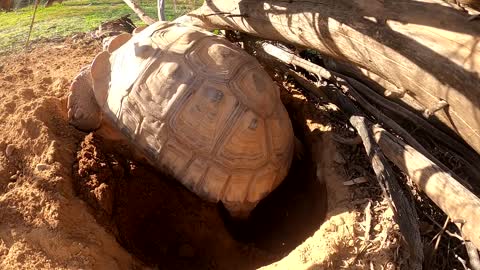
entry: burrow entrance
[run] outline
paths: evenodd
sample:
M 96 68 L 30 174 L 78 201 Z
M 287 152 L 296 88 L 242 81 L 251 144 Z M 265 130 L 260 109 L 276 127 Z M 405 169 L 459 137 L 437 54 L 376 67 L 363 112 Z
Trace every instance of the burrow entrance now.
M 78 163 L 74 165 L 74 175 L 77 192 L 90 206 L 99 223 L 109 230 L 126 249 L 148 265 L 155 266 L 159 269 L 251 269 L 269 264 L 282 258 L 315 232 L 321 224 L 326 214 L 326 195 L 325 187 L 316 177 L 316 165 L 313 163 L 306 117 L 293 104 L 301 104 L 288 97 L 285 103 L 290 114 L 296 135 L 304 144 L 303 158 L 294 158 L 289 174 L 282 184 L 256 207 L 249 219 L 241 222 L 230 218 L 221 204 L 206 203 L 176 181 L 147 165 L 139 163 L 130 159 L 127 146 L 110 145 L 94 134 L 87 135 L 81 145 L 77 155 Z

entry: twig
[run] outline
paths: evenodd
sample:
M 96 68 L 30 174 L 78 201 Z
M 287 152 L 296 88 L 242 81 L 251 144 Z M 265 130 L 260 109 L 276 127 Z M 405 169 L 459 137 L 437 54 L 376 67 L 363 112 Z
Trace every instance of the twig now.
M 456 233 L 450 232 L 449 230 L 445 230 L 445 233 L 450 236 L 456 238 L 461 241 L 463 242 L 465 241 L 463 237 L 462 237 Z M 428 218 L 431 222 L 439 228 L 442 229 L 442 225 L 441 225 L 430 216 L 428 214 L 424 213 L 423 214 L 424 216 Z
M 461 241 L 463 242 L 465 241 L 461 236 L 456 233 L 453 233 L 448 230 L 445 230 L 445 233 L 450 236 L 456 238 Z
M 36 0 L 35 3 L 34 10 L 31 23 L 30 26 L 27 39 L 25 46 L 25 49 L 27 49 L 29 44 L 30 39 L 33 26 L 36 14 L 36 13 L 40 0 Z
M 445 231 L 448 224 L 451 218 L 447 217 L 443 226 L 441 229 L 432 240 L 432 241 L 436 239 L 436 242 L 434 248 L 432 252 L 432 257 L 436 252 L 437 250 L 442 236 Z
M 370 240 L 370 232 L 372 219 L 371 210 L 371 204 L 373 203 L 369 200 L 366 207 L 365 208 L 365 240 L 366 242 Z
M 362 176 L 363 177 L 358 177 L 351 180 L 345 181 L 343 183 L 344 186 L 350 186 L 358 184 L 367 183 L 368 181 L 368 179 L 367 178 Z

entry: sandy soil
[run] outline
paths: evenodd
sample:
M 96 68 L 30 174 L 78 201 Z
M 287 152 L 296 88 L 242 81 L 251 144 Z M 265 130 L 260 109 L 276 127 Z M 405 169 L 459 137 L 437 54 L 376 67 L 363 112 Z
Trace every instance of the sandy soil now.
M 307 145 L 304 159 L 296 161 L 288 177 L 281 186 L 259 205 L 248 222 L 229 220 L 221 206 L 203 202 L 172 179 L 144 164 L 131 159 L 128 147 L 110 144 L 94 134 L 81 133 L 66 122 L 66 97 L 70 82 L 81 67 L 90 62 L 101 47 L 99 42 L 88 38 L 69 38 L 64 41 L 37 43 L 30 52 L 20 52 L 0 58 L 0 219 L 0 269 L 250 269 L 262 267 L 269 269 L 394 269 L 401 266 L 404 259 L 403 250 L 392 215 L 373 180 L 360 185 L 344 186 L 344 182 L 360 176 L 371 178 L 361 147 L 339 145 L 332 139 L 335 133 L 351 135 L 332 104 L 308 103 L 302 94 L 286 83 L 283 97 L 295 126 L 296 134 Z

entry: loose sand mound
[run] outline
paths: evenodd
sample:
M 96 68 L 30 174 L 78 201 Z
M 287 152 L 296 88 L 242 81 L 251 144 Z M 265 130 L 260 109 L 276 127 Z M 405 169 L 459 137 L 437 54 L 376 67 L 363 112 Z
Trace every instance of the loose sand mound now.
M 402 263 L 402 249 L 399 242 L 398 229 L 374 181 L 348 188 L 343 182 L 359 176 L 371 176 L 361 146 L 338 146 L 332 139 L 334 132 L 350 134 L 332 105 L 308 103 L 303 95 L 288 84 L 284 90 L 283 98 L 294 123 L 296 133 L 307 147 L 303 159 L 295 161 L 289 176 L 279 188 L 257 207 L 250 220 L 243 222 L 230 220 L 221 206 L 204 202 L 176 182 L 145 164 L 130 159 L 128 147 L 110 144 L 95 135 L 79 132 L 67 124 L 65 108 L 68 85 L 82 66 L 90 62 L 100 49 L 99 42 L 87 38 L 69 39 L 64 42 L 39 43 L 28 53 L 21 52 L 0 58 L 0 217 L 0 269 L 9 269 L 250 269 L 264 266 L 268 269 L 337 269 L 341 268 L 392 269 Z

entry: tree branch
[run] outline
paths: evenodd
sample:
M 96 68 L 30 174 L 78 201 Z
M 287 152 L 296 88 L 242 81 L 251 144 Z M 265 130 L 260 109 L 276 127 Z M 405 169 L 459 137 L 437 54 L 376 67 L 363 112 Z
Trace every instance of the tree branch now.
M 150 25 L 156 22 L 157 21 L 147 15 L 145 11 L 139 7 L 136 3 L 130 0 L 123 0 L 135 13 L 145 24 Z

